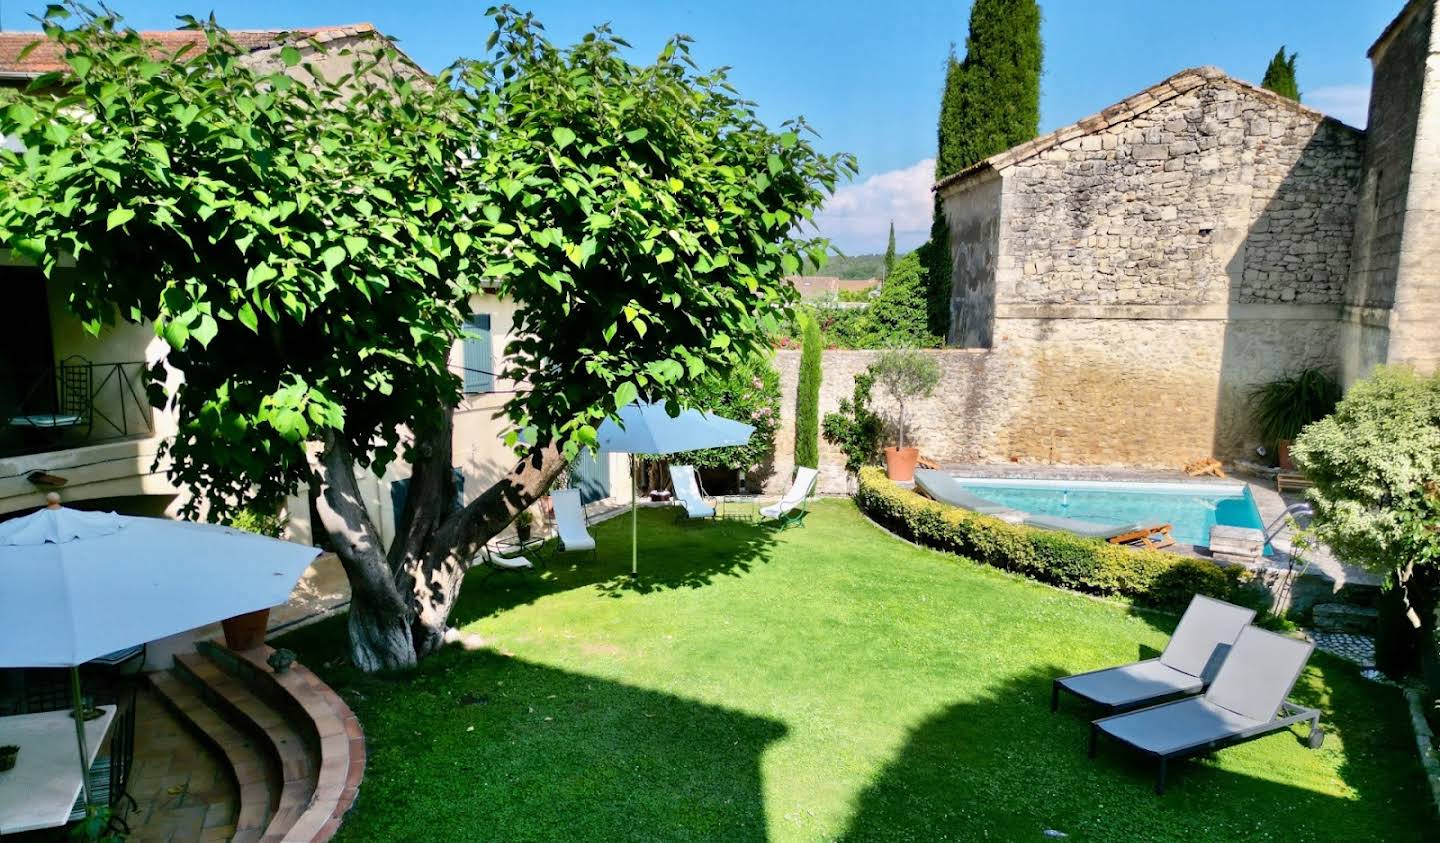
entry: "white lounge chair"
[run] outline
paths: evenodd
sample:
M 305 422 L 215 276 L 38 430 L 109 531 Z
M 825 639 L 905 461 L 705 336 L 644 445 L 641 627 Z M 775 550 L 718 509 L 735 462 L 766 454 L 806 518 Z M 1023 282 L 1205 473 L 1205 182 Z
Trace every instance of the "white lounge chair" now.
M 683 508 L 687 519 L 712 518 L 716 515 L 716 507 L 706 501 L 694 467 L 685 465 L 671 465 L 669 469 L 676 502 Z
M 588 532 L 579 490 L 572 488 L 553 490 L 551 497 L 552 505 L 561 552 L 595 552 L 596 542 Z
M 816 483 L 818 473 L 816 468 L 797 467 L 792 484 L 780 501 L 761 509 L 760 513 L 763 518 L 779 521 L 782 527 L 800 523 L 807 511 L 806 505 Z

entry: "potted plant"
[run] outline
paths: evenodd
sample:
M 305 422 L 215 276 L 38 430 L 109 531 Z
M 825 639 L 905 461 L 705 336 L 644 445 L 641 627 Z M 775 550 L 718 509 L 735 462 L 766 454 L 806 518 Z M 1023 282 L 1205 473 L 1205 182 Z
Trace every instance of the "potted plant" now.
M 12 769 L 16 763 L 20 747 L 15 745 L 0 746 L 0 771 L 4 771 Z
M 1308 425 L 1331 414 L 1343 394 L 1339 383 L 1322 369 L 1310 368 L 1291 376 L 1283 377 L 1256 387 L 1252 393 L 1258 425 L 1263 442 L 1276 446 L 1279 467 L 1292 471 L 1295 467 L 1290 457 L 1290 446 L 1300 431 Z
M 514 524 L 518 541 L 523 543 L 529 541 L 531 536 L 534 519 L 533 514 L 528 510 L 522 510 L 514 520 Z
M 270 612 L 269 607 L 221 620 L 226 646 L 232 650 L 249 650 L 260 646 L 264 643 Z M 275 538 L 282 537 L 286 526 L 286 519 L 279 505 L 269 507 L 253 504 L 236 510 L 225 523 L 232 528 Z
M 883 352 L 869 369 L 875 380 L 881 386 L 897 407 L 896 445 L 884 448 L 887 471 L 890 479 L 903 482 L 911 481 L 919 458 L 918 448 L 906 445 L 906 402 L 913 398 L 925 398 L 932 395 L 940 379 L 939 365 L 933 357 L 913 348 L 903 348 Z

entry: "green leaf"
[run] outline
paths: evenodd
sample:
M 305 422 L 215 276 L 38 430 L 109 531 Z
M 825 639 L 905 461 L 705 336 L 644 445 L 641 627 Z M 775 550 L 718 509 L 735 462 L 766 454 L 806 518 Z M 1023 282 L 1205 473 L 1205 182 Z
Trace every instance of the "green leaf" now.
M 798 141 L 798 135 L 794 132 L 785 132 L 780 137 L 780 143 L 783 148 L 788 149 L 794 147 Z
M 76 76 L 81 79 L 85 79 L 88 75 L 93 67 L 93 61 L 85 56 L 75 55 L 67 58 L 66 61 L 74 71 Z
M 623 381 L 616 389 L 614 393 L 614 404 L 617 411 L 635 401 L 638 396 L 638 390 L 635 384 L 631 381 Z
M 280 55 L 282 63 L 287 67 L 294 67 L 299 64 L 301 58 L 301 54 L 300 50 L 290 44 L 281 49 Z
M 111 230 L 133 219 L 136 215 L 134 211 L 128 208 L 121 207 L 111 210 L 107 216 L 107 230 Z
M 643 127 L 629 131 L 624 134 L 625 139 L 632 143 L 642 140 L 648 136 L 648 129 Z
M 558 147 L 562 150 L 575 141 L 577 135 L 571 130 L 564 127 L 555 127 L 551 133 L 552 137 Z
M 237 312 L 237 319 L 244 325 L 252 331 L 258 333 L 258 318 L 253 308 L 249 302 L 244 302 Z
M 346 259 L 346 251 L 344 247 L 338 245 L 327 248 L 321 255 L 321 259 L 326 269 L 332 271 Z
M 206 348 L 218 333 L 219 327 L 217 321 L 208 313 L 202 315 L 199 322 L 191 332 L 191 336 L 198 341 Z

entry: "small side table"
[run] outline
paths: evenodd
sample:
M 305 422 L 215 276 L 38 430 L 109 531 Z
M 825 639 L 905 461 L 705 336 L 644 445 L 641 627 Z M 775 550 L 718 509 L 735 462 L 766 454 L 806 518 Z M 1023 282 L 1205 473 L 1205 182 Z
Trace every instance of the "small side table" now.
M 752 523 L 757 520 L 757 507 L 755 498 L 748 496 L 720 496 L 717 500 L 716 513 L 720 519 Z
M 533 535 L 529 538 L 522 540 L 517 537 L 498 539 L 492 542 L 491 553 L 503 559 L 508 559 L 523 556 L 529 559 L 538 566 L 543 566 L 545 561 L 542 555 L 537 552 L 548 540 L 543 537 Z

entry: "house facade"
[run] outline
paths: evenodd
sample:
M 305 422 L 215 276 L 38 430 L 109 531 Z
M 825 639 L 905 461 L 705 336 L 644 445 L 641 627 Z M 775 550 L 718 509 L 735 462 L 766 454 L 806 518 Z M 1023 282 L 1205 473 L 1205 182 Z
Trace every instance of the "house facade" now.
M 58 489 L 68 505 L 112 509 L 129 514 L 174 516 L 190 494 L 168 481 L 160 444 L 177 429 L 174 413 L 151 409 L 144 391 L 145 370 L 163 363 L 168 347 L 150 325 L 118 321 L 91 337 L 67 308 L 69 270 L 60 270 L 49 280 L 37 269 L 14 260 L 0 259 L 0 280 L 12 309 L 12 328 L 0 340 L 0 519 L 41 506 L 46 493 Z M 464 398 L 455 415 L 454 461 L 466 503 L 512 466 L 515 458 L 502 440 L 507 424 L 498 414 L 510 393 L 525 386 L 500 379 L 504 348 L 511 335 L 514 304 L 491 292 L 472 296 L 468 335 L 452 351 L 451 366 L 464 383 Z M 322 72 L 345 72 L 353 59 L 346 52 L 371 46 L 384 36 L 367 23 L 301 30 L 298 45 Z M 387 542 L 394 536 L 397 511 L 404 503 L 410 466 L 395 462 L 381 477 L 364 470 L 356 471 L 372 517 Z M 61 57 L 46 45 L 21 58 L 21 51 L 39 37 L 37 33 L 0 33 L 0 84 L 21 85 L 43 73 L 62 68 Z M 623 454 L 582 459 L 576 470 L 578 484 L 589 501 L 630 494 Z M 231 33 L 252 65 L 279 70 L 279 49 L 291 36 L 279 31 Z M 308 503 L 303 496 L 291 498 L 287 506 L 291 536 L 302 541 L 312 538 Z M 172 52 L 187 43 L 204 45 L 195 32 L 143 32 L 143 37 Z M 422 73 L 402 56 L 391 72 Z
M 1209 67 L 1189 69 L 1083 120 L 999 154 L 936 184 L 949 226 L 953 272 L 951 351 L 941 357 L 955 406 L 948 446 L 931 455 L 949 461 L 1005 461 L 1176 466 L 1200 457 L 1248 456 L 1258 444 L 1249 395 L 1261 383 L 1310 367 L 1325 368 L 1352 382 L 1380 362 L 1405 362 L 1433 370 L 1440 344 L 1436 253 L 1440 232 L 1430 221 L 1432 172 L 1440 166 L 1440 116 L 1428 56 L 1435 51 L 1434 0 L 1414 0 L 1371 50 L 1375 74 L 1368 133 Z

